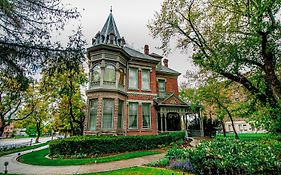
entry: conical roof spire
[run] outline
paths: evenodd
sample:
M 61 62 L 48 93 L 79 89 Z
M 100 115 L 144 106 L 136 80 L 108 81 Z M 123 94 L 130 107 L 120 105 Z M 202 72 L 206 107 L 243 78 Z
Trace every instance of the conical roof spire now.
M 111 7 L 109 16 L 108 17 L 101 31 L 96 34 L 95 39 L 93 39 L 93 45 L 104 44 L 112 44 L 114 45 L 123 47 L 123 46 L 125 43 L 125 41 L 123 37 L 121 38 L 115 22 L 114 18 L 112 14 L 112 7 Z

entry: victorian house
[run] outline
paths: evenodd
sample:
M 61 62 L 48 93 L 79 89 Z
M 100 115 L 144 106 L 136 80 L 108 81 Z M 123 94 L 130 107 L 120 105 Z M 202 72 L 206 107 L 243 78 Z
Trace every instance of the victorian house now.
M 99 135 L 103 134 L 118 135 L 154 135 L 162 131 L 172 131 L 181 130 L 185 127 L 182 116 L 185 116 L 190 107 L 178 97 L 178 84 L 177 79 L 180 73 L 168 67 L 168 60 L 157 54 L 149 52 L 149 46 L 145 44 L 143 53 L 131 48 L 127 46 L 124 37 L 121 38 L 111 11 L 101 31 L 97 33 L 92 41 L 92 46 L 87 49 L 87 53 L 89 70 L 89 86 L 86 92 L 87 98 L 87 116 L 85 122 L 85 135 Z

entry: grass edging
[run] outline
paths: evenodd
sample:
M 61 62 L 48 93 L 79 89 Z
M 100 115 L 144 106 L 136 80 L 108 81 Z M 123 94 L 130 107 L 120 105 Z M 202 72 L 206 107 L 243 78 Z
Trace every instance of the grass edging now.
M 141 166 L 136 166 L 138 167 L 133 167 L 116 170 L 109 171 L 103 172 L 94 173 L 82 174 L 79 175 L 83 175 L 112 175 L 110 174 L 119 175 L 125 175 L 123 174 L 130 175 L 150 175 L 154 174 L 165 175 L 172 175 L 170 174 L 178 175 L 182 175 L 183 173 L 184 172 L 179 172 L 174 170 L 161 168 L 156 168 Z M 184 173 L 187 175 L 188 175 L 188 173 Z
M 115 161 L 124 160 L 151 155 L 162 153 L 159 151 L 140 151 L 124 153 L 118 154 L 111 156 L 92 158 L 68 159 L 54 159 L 52 160 L 45 157 L 49 152 L 49 150 L 48 149 L 44 149 L 42 150 L 36 151 L 29 153 L 23 155 L 18 158 L 18 162 L 19 161 L 23 163 L 34 165 L 51 166 L 62 166 L 77 165 L 81 165 L 95 163 L 102 163 Z
M 1 151 L 0 153 L 0 157 L 3 156 L 14 153 L 19 152 L 25 151 L 37 148 L 44 146 L 48 144 L 48 142 L 44 143 L 43 143 L 30 146 L 20 147 L 22 148 L 17 148 L 5 151 Z

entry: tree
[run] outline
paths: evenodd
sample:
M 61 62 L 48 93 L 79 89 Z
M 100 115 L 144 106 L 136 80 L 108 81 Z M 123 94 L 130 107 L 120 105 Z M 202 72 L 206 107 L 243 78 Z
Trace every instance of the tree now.
M 208 110 L 212 109 L 215 113 L 217 118 L 220 122 L 223 129 L 224 134 L 225 136 L 224 120 L 226 116 L 229 117 L 230 121 L 231 121 L 233 130 L 237 139 L 239 138 L 235 128 L 233 118 L 234 118 L 232 110 L 233 102 L 229 97 L 229 92 L 231 96 L 233 96 L 233 92 L 227 87 L 228 83 L 227 81 L 223 81 L 219 82 L 216 78 L 209 78 L 209 79 L 206 84 L 197 88 L 189 89 L 182 89 L 180 92 L 180 97 L 187 100 L 193 104 L 199 104 L 204 107 L 205 111 Z
M 162 41 L 162 49 L 167 53 L 169 49 L 168 44 L 172 37 L 176 37 L 178 42 L 178 47 L 184 49 L 192 45 L 194 52 L 192 58 L 195 63 L 204 69 L 218 74 L 240 84 L 244 87 L 265 106 L 271 107 L 269 118 L 271 125 L 270 130 L 277 132 L 281 132 L 280 126 L 281 120 L 280 108 L 281 90 L 281 82 L 277 72 L 280 71 L 280 56 L 281 26 L 280 19 L 276 18 L 281 6 L 281 1 L 267 0 L 263 1 L 257 0 L 250 1 L 240 0 L 231 0 L 227 1 L 221 0 L 205 0 L 201 1 L 189 0 L 164 0 L 160 14 L 156 12 L 155 19 L 148 25 L 154 37 L 159 37 Z
M 5 128 L 13 120 L 22 120 L 28 117 L 29 115 L 18 119 L 13 117 L 22 102 L 21 97 L 31 82 L 29 75 L 42 70 L 52 73 L 56 69 L 60 69 L 60 63 L 62 59 L 70 65 L 74 65 L 73 67 L 77 72 L 84 59 L 84 49 L 80 47 L 73 47 L 80 43 L 86 43 L 81 37 L 82 37 L 81 29 L 79 27 L 75 34 L 69 38 L 69 44 L 64 48 L 61 43 L 54 40 L 51 36 L 54 32 L 60 32 L 64 29 L 65 25 L 69 20 L 79 18 L 80 15 L 76 9 L 69 9 L 60 2 L 60 0 L 41 0 L 35 1 L 27 0 L 23 1 L 13 0 L 0 0 L 0 72 L 1 76 L 0 81 L 0 115 L 1 119 L 0 124 L 0 136 Z M 69 57 L 64 57 L 67 55 L 76 55 Z M 48 64 L 52 66 L 45 66 Z
M 23 97 L 25 100 L 23 104 L 21 109 L 18 111 L 17 116 L 19 118 L 23 118 L 20 116 L 25 116 L 30 113 L 30 117 L 29 117 L 24 120 L 20 120 L 21 124 L 27 128 L 35 128 L 36 134 L 36 138 L 35 142 L 38 143 L 39 139 L 42 134 L 42 131 L 45 123 L 49 122 L 49 121 L 51 117 L 49 111 L 50 100 L 50 96 L 41 93 L 39 87 L 39 83 L 35 83 L 34 86 L 30 86 L 26 92 Z
M 6 126 L 10 125 L 11 122 L 14 121 L 24 120 L 32 114 L 34 108 L 34 104 L 30 104 L 30 113 L 26 113 L 26 115 L 18 118 L 14 117 L 17 111 L 23 103 L 25 101 L 21 98 L 25 92 L 26 88 L 28 87 L 29 81 L 27 78 L 19 76 L 13 77 L 7 76 L 9 75 L 4 74 L 4 72 L 0 72 L 0 124 L 0 136 L 2 135 Z M 20 81 L 21 83 L 18 82 Z

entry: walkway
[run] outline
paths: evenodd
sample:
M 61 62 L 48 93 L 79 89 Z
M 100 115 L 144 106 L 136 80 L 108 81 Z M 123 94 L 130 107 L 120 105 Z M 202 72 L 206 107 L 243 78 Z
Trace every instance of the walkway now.
M 8 155 L 1 157 L 0 158 L 0 168 L 1 166 L 0 172 L 4 172 L 4 162 L 7 161 L 9 162 L 8 169 L 8 173 L 25 174 L 47 175 L 68 174 L 78 174 L 94 172 L 100 172 L 120 169 L 143 165 L 148 163 L 154 161 L 161 159 L 164 155 L 164 153 L 160 154 L 153 155 L 136 158 L 131 159 L 105 163 L 95 164 L 84 165 L 70 166 L 38 166 L 25 164 L 21 163 L 16 160 L 17 156 L 17 152 L 13 154 Z M 30 150 L 22 152 L 22 154 L 25 154 L 32 151 L 33 150 Z M 46 146 L 38 148 L 33 151 L 38 150 L 48 147 Z
M 4 156 L 0 157 L 0 173 L 5 171 L 4 170 L 4 162 L 8 161 L 9 163 L 8 168 L 8 172 L 10 173 L 21 174 L 25 174 L 30 175 L 28 174 L 41 175 L 47 175 L 70 174 L 79 174 L 95 172 L 99 172 L 115 170 L 119 169 L 132 167 L 136 166 L 140 166 L 148 163 L 154 161 L 161 159 L 165 154 L 164 153 L 136 158 L 131 159 L 112 162 L 95 164 L 84 165 L 68 166 L 39 166 L 24 164 L 17 161 L 16 158 L 18 157 L 18 153 L 13 153 L 15 154 L 11 154 Z M 39 148 L 22 152 L 21 153 L 21 154 L 25 154 L 34 151 L 46 148 L 49 146 L 44 146 Z M 196 146 L 199 142 L 197 139 L 193 139 L 191 143 L 192 146 Z

